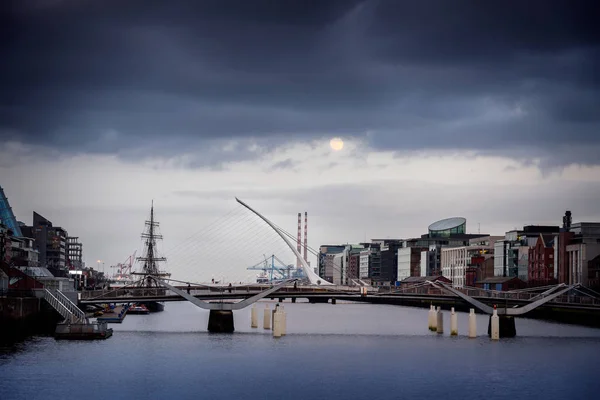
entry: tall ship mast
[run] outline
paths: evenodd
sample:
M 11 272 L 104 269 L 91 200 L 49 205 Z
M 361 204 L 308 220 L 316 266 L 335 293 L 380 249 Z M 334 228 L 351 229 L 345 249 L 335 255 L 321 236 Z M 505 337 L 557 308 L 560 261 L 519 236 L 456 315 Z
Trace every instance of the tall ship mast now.
M 157 228 L 159 227 L 159 223 L 154 220 L 153 202 L 152 201 L 150 217 L 150 220 L 145 221 L 145 230 L 141 236 L 145 241 L 144 255 L 135 259 L 142 264 L 142 272 L 134 273 L 136 275 L 142 275 L 146 277 L 140 284 L 140 286 L 147 287 L 158 287 L 158 284 L 148 276 L 150 275 L 160 278 L 167 278 L 171 276 L 171 274 L 160 270 L 159 263 L 166 262 L 166 257 L 159 257 L 156 249 L 157 245 L 156 244 L 157 240 L 162 240 L 162 235 L 157 233 Z

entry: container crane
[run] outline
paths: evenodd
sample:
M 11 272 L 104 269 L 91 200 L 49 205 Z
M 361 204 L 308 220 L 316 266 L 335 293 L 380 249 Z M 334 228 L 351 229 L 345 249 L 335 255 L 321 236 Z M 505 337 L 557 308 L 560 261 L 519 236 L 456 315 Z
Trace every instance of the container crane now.
M 278 258 L 273 254 L 269 257 L 271 261 L 269 265 L 269 260 L 265 254 L 264 256 L 264 260 L 259 262 L 252 266 L 247 268 L 247 270 L 262 270 L 269 283 L 270 282 L 277 281 L 283 279 L 288 279 L 291 275 L 291 271 L 296 269 L 293 265 L 287 265 Z M 282 265 L 276 265 L 275 262 L 276 261 Z

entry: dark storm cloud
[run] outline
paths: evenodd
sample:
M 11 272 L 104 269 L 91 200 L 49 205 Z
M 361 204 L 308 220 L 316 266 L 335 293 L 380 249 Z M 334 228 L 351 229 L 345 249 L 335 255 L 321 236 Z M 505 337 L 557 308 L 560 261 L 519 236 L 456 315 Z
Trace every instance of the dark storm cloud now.
M 0 65 L 0 137 L 59 148 L 65 151 L 110 152 L 129 157 L 145 154 L 172 155 L 195 150 L 200 156 L 190 166 L 222 162 L 222 139 L 239 139 L 237 152 L 224 152 L 225 159 L 250 158 L 256 155 L 247 146 L 255 140 L 270 147 L 286 140 L 338 135 L 366 138 L 371 147 L 404 151 L 457 148 L 518 157 L 539 156 L 550 166 L 574 162 L 599 164 L 600 136 L 600 36 L 596 22 L 599 16 L 593 1 L 516 1 L 494 2 L 468 1 L 241 1 L 89 1 L 29 0 L 15 1 L 2 13 L 9 39 L 2 42 L 3 61 Z

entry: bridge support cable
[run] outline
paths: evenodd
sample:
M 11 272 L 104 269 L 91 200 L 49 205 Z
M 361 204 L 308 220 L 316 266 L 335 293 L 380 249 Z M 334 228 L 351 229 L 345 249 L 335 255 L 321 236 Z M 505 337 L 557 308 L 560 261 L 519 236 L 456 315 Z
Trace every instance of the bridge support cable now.
M 170 266 L 178 267 L 195 266 L 201 261 L 205 263 L 212 253 L 222 253 L 225 249 L 224 244 L 231 244 L 239 245 L 246 232 L 253 227 L 247 223 L 251 221 L 251 217 L 240 210 L 237 213 L 231 214 L 229 219 L 221 221 L 219 225 L 214 226 L 195 242 L 184 248 L 179 248 L 178 253 L 169 253 L 170 262 Z
M 315 273 L 306 262 L 303 257 L 297 250 L 289 241 L 285 236 L 272 222 L 262 215 L 245 203 L 236 197 L 236 201 L 256 215 L 260 218 L 276 232 L 287 245 L 300 262 L 305 274 L 308 278 L 311 284 L 322 285 L 334 285 L 322 278 Z
M 444 290 L 457 296 L 461 298 L 481 311 L 487 314 L 493 314 L 493 308 L 455 289 L 446 285 L 445 283 L 439 282 L 425 281 L 437 288 Z
M 233 207 L 230 211 L 226 213 L 214 220 L 210 223 L 188 237 L 179 242 L 174 246 L 163 252 L 168 258 L 183 249 L 189 244 L 198 243 L 198 236 L 202 237 L 203 235 L 207 235 L 218 228 L 221 222 L 229 217 L 233 214 L 237 212 L 239 213 L 239 207 Z
M 554 286 L 551 287 L 551 288 L 544 291 L 529 299 L 531 301 L 535 301 L 539 298 L 543 298 L 555 291 L 559 289 L 567 286 L 566 284 L 562 283 L 561 284 Z
M 553 293 L 545 297 L 519 308 L 504 309 L 507 315 L 522 315 L 537 308 L 546 303 L 568 292 L 573 289 L 579 285 L 572 285 L 565 288 L 559 291 Z
M 250 264 L 250 260 L 262 258 L 264 254 L 289 254 L 287 248 L 275 232 L 265 225 L 263 221 L 243 207 L 237 205 L 238 212 L 234 213 L 221 225 L 213 227 L 210 234 L 189 248 L 186 252 L 176 255 L 170 255 L 170 269 L 185 281 L 207 282 L 220 283 L 249 282 L 256 283 L 256 272 L 250 272 L 246 269 Z M 291 257 L 288 264 L 293 264 Z
M 545 296 L 522 307 L 514 308 L 501 308 L 497 309 L 497 314 L 500 315 L 514 316 L 523 315 L 560 296 L 576 288 L 578 285 L 561 287 L 562 289 L 546 295 Z M 451 293 L 456 295 L 477 308 L 487 314 L 492 314 L 494 309 L 473 298 L 441 282 L 433 282 L 427 281 L 434 286 L 442 288 Z M 498 298 L 499 301 L 504 300 L 509 300 L 508 298 L 502 299 Z

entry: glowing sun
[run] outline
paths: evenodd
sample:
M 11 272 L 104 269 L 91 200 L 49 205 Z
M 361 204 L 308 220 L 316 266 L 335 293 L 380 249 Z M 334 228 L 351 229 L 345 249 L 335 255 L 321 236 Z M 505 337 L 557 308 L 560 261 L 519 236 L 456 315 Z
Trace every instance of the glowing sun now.
M 338 137 L 337 137 L 330 140 L 330 145 L 331 149 L 335 151 L 339 151 L 343 149 L 344 145 L 344 143 L 342 139 Z

